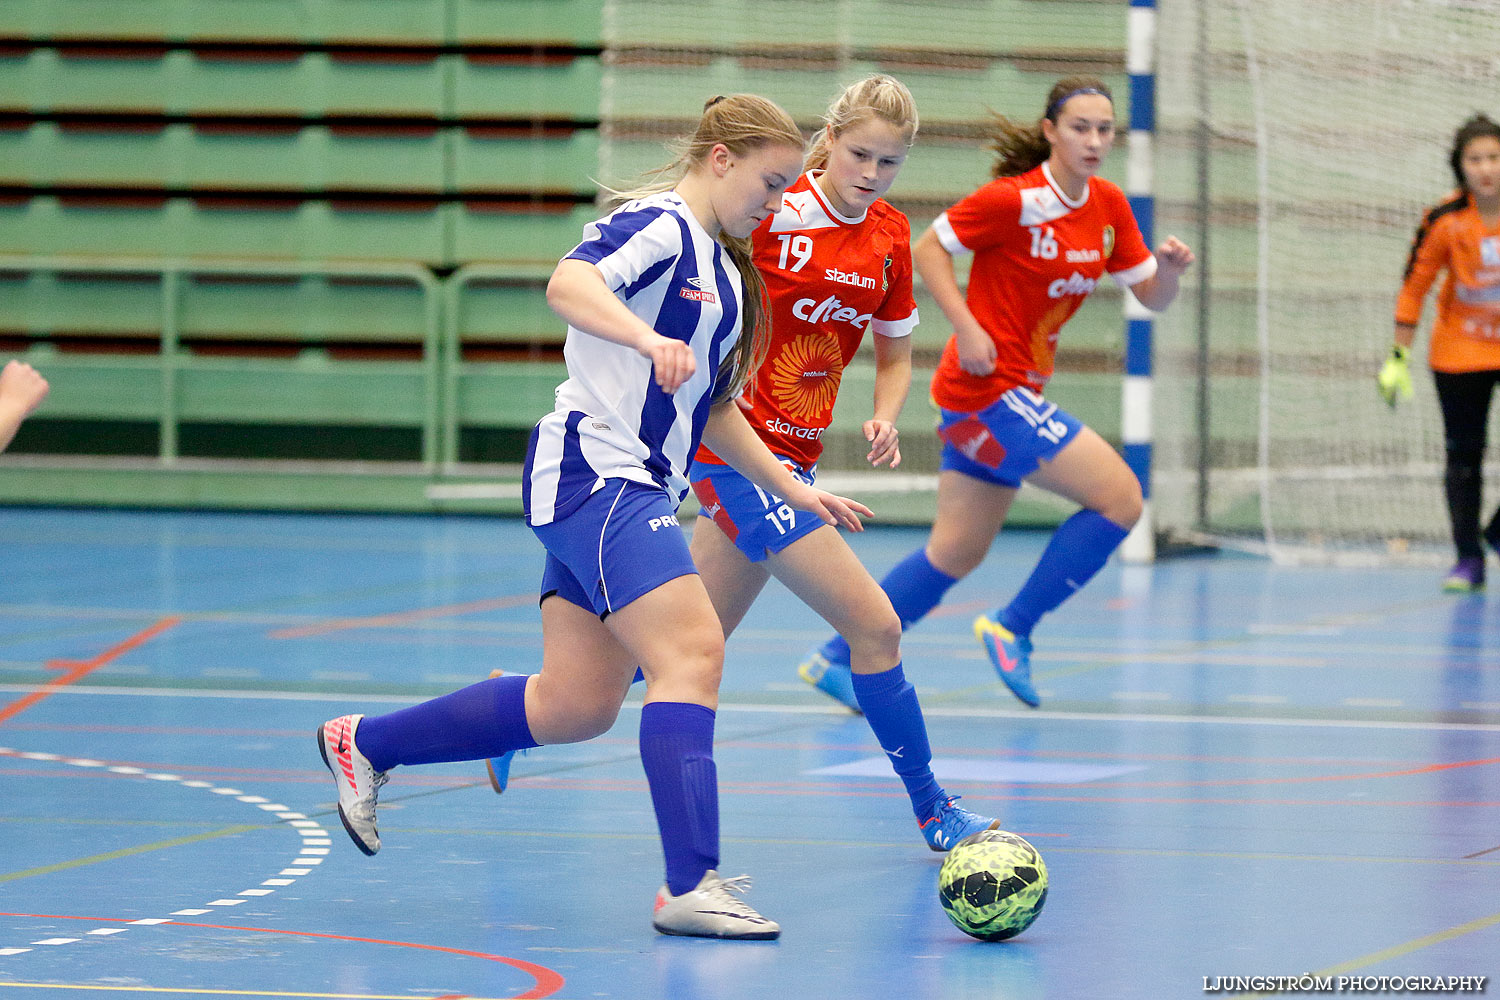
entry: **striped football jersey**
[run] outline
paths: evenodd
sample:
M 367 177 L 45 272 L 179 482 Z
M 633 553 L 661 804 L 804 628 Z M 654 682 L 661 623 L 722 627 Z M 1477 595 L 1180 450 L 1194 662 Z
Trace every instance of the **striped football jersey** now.
M 688 487 L 686 471 L 699 442 L 716 388 L 732 374 L 728 360 L 740 335 L 743 293 L 740 275 L 722 245 L 706 233 L 677 193 L 665 192 L 631 202 L 585 228 L 582 242 L 565 257 L 594 264 L 618 299 L 659 333 L 689 343 L 696 359 L 696 373 L 670 395 L 655 384 L 651 360 L 632 349 L 568 327 L 564 351 L 569 378 L 556 389 L 556 408 L 535 427 L 523 482 L 523 505 L 531 524 L 545 524 L 566 516 L 611 477 L 659 486 L 680 502 Z

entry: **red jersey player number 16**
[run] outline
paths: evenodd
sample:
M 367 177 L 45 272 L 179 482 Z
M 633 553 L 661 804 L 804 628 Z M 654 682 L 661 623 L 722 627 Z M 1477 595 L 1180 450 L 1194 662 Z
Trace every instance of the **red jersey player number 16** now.
M 930 613 L 954 583 L 980 565 L 1023 480 L 1055 493 L 1082 507 L 1059 527 L 1021 591 L 1008 604 L 976 619 L 973 629 L 1001 680 L 1023 702 L 1035 708 L 1042 700 L 1030 676 L 1031 631 L 1039 619 L 1092 579 L 1140 516 L 1143 502 L 1140 484 L 1126 463 L 1100 436 L 1043 395 L 1052 374 L 1059 332 L 1107 272 L 1151 309 L 1165 308 L 1177 294 L 1179 276 L 1194 262 L 1190 248 L 1171 236 L 1152 253 L 1147 247 L 1119 187 L 1096 175 L 1114 140 L 1114 111 L 1108 86 L 1093 77 L 1060 79 L 1048 95 L 1043 116 L 1032 126 L 998 116 L 992 139 L 999 156 L 994 179 L 941 214 L 913 247 L 913 264 L 954 330 L 932 380 L 932 397 L 941 412 L 939 434 L 944 441 L 935 522 L 927 542 L 894 568 L 881 583 L 906 627 Z M 953 258 L 973 254 L 967 293 L 958 286 Z M 818 651 L 831 664 L 840 664 L 843 646 L 836 637 Z

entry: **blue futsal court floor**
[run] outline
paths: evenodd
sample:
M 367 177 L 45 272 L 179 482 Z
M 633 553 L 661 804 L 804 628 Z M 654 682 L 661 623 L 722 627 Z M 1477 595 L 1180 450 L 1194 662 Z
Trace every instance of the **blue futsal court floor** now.
M 1042 710 L 1028 711 L 1001 688 L 968 629 L 972 616 L 1015 590 L 1046 540 L 1038 533 L 1004 535 L 987 563 L 906 639 L 906 665 L 925 705 L 940 780 L 1042 850 L 1052 890 L 1037 924 L 1012 942 L 980 944 L 954 930 L 936 902 L 937 855 L 924 848 L 902 791 L 866 726 L 795 679 L 794 663 L 825 631 L 816 617 L 773 582 L 729 646 L 717 737 L 725 873 L 753 875 L 752 902 L 784 927 L 779 943 L 728 943 L 659 937 L 649 923 L 663 864 L 635 738 L 640 688 L 606 737 L 518 758 L 510 790 L 497 798 L 475 764 L 397 770 L 381 796 L 382 852 L 367 859 L 345 837 L 312 735 L 319 721 L 348 711 L 383 712 L 504 670 L 530 672 L 541 663 L 535 588 L 543 551 L 520 520 L 0 509 L 0 998 L 138 997 L 451 998 L 911 998 L 915 1000 L 1190 997 L 1249 976 L 1492 976 L 1500 972 L 1500 596 L 1442 596 L 1436 569 L 1283 569 L 1243 555 L 1194 556 L 1131 569 L 1115 562 L 1035 633 Z M 914 529 L 872 528 L 853 543 L 877 576 L 925 537 Z

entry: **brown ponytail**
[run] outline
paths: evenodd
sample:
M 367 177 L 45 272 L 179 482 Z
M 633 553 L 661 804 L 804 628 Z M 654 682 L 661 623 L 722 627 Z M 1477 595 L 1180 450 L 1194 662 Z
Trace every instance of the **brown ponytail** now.
M 1098 94 L 1112 101 L 1112 94 L 1107 85 L 1097 78 L 1089 76 L 1075 76 L 1060 79 L 1049 92 L 1043 116 L 1029 125 L 991 111 L 991 131 L 989 147 L 998 155 L 992 170 L 993 177 L 1015 176 L 1036 168 L 1050 157 L 1051 147 L 1043 132 L 1042 120 L 1055 120 L 1068 99 L 1079 94 Z

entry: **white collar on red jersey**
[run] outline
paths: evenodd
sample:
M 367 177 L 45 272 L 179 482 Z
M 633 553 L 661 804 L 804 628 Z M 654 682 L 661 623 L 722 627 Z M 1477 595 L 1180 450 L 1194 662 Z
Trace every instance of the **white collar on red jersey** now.
M 847 225 L 855 225 L 864 221 L 868 213 L 868 208 L 856 217 L 847 216 L 838 212 L 817 182 L 817 177 L 821 176 L 827 171 L 821 170 L 810 170 L 806 172 L 809 179 L 809 186 L 830 218 Z
M 1083 196 L 1076 200 L 1069 198 L 1055 179 L 1048 163 L 1044 161 L 1042 165 L 1042 171 L 1046 180 L 1061 201 L 1071 209 L 1077 209 L 1088 202 L 1090 188 L 1086 181 Z

